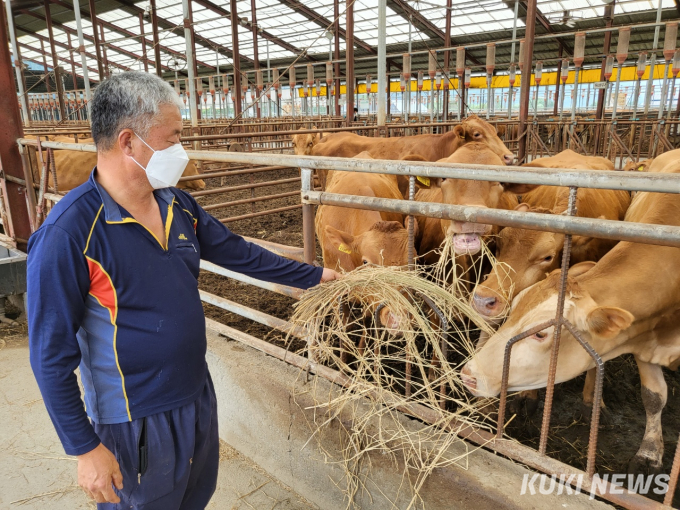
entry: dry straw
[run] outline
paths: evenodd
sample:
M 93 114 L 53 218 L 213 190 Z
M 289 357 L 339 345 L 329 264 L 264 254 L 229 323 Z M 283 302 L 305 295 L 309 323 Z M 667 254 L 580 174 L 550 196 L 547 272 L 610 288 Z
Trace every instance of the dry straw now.
M 371 483 L 371 466 L 380 453 L 381 459 L 390 458 L 394 467 L 403 471 L 403 483 L 396 501 L 391 501 L 395 508 L 424 508 L 420 492 L 428 476 L 436 468 L 457 464 L 465 467 L 470 447 L 455 435 L 455 428 L 470 425 L 492 428 L 484 412 L 491 408 L 489 399 L 475 399 L 465 390 L 459 376 L 460 370 L 473 352 L 480 333 L 489 334 L 492 330 L 470 304 L 469 290 L 480 280 L 481 266 L 490 264 L 492 256 L 486 246 L 473 263 L 460 258 L 453 264 L 451 240 L 446 240 L 441 249 L 443 262 L 434 267 L 411 270 L 390 267 L 366 266 L 347 274 L 341 279 L 318 286 L 306 293 L 296 305 L 291 323 L 307 331 L 307 350 L 310 358 L 343 372 L 352 381 L 347 388 L 329 390 L 314 379 L 304 394 L 314 399 L 313 437 L 328 462 L 338 463 L 343 469 L 345 480 L 336 483 L 343 485 L 348 508 L 357 508 L 355 496 Z M 439 418 L 435 423 L 425 423 L 405 418 L 402 412 L 414 404 L 422 405 Z M 342 456 L 338 457 L 321 437 L 336 428 L 339 422 L 342 430 Z

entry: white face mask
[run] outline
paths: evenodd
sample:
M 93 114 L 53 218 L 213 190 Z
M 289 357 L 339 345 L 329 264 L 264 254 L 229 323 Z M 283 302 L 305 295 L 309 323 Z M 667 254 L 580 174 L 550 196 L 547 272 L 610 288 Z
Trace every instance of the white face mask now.
M 135 134 L 149 148 L 154 152 L 145 169 L 141 164 L 131 157 L 141 168 L 145 170 L 148 180 L 154 189 L 160 189 L 175 186 L 178 182 L 188 163 L 189 159 L 185 151 L 180 143 L 173 145 L 167 149 L 156 151 L 149 146 L 140 136 Z

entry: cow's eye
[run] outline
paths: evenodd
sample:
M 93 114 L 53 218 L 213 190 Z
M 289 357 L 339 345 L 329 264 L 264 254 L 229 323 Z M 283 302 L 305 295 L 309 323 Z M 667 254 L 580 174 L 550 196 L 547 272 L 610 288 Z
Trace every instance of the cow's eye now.
M 548 333 L 544 332 L 539 332 L 535 334 L 532 336 L 538 340 L 543 340 L 548 337 Z
M 475 138 L 481 138 L 482 136 L 483 135 L 479 132 L 475 132 L 474 135 Z
M 309 142 L 308 145 L 310 147 L 314 144 L 311 142 Z
M 544 262 L 551 262 L 553 260 L 553 256 L 552 255 L 548 255 L 541 260 Z
M 363 265 L 367 265 L 369 263 L 368 260 L 364 259 L 362 261 Z

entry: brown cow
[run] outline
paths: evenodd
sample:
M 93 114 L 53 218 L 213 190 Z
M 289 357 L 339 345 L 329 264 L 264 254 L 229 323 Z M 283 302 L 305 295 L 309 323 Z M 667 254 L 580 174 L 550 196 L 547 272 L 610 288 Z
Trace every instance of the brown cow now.
M 436 202 L 454 205 L 465 205 L 489 208 L 511 208 L 518 203 L 514 193 L 526 192 L 533 187 L 528 186 L 485 181 L 430 178 L 431 189 L 419 191 L 416 196 L 417 201 Z M 438 248 L 448 234 L 453 236 L 455 253 L 473 255 L 481 250 L 482 236 L 492 234 L 493 226 L 465 222 L 419 217 L 418 253 L 421 257 Z M 459 149 L 449 157 L 437 162 L 495 165 L 502 165 L 501 158 L 484 143 L 468 143 Z M 424 257 L 424 262 L 433 262 L 433 254 Z
M 633 354 L 638 365 L 642 386 L 642 399 L 647 416 L 645 433 L 638 451 L 628 467 L 631 472 L 657 472 L 662 468 L 663 444 L 661 413 L 667 398 L 667 387 L 661 367 L 665 366 L 675 370 L 680 364 L 680 249 L 636 243 L 620 242 L 596 264 L 588 263 L 575 266 L 569 271 L 564 308 L 565 317 L 584 340 L 606 361 L 627 353 Z M 505 347 L 510 338 L 547 320 L 554 318 L 561 272 L 555 271 L 545 280 L 527 289 L 515 298 L 508 320 L 467 363 L 461 374 L 463 382 L 476 396 L 493 396 L 499 394 Z M 509 392 L 544 387 L 547 383 L 554 332 L 554 327 L 539 332 L 517 343 L 510 360 Z M 653 224 L 680 226 L 680 195 L 642 192 L 636 195 L 625 217 L 626 221 Z M 562 332 L 556 374 L 556 383 L 568 381 L 594 366 L 593 360 L 566 328 Z M 680 150 L 669 151 L 663 169 L 658 160 L 653 163 L 652 170 L 672 174 L 680 174 Z
M 492 320 L 502 316 L 507 305 L 519 292 L 545 278 L 546 274 L 559 267 L 565 236 L 556 233 L 508 227 L 500 232 L 496 246 L 497 264 L 484 283 L 478 285 L 473 296 L 473 306 L 485 317 Z M 578 217 L 623 220 L 630 203 L 630 195 L 624 191 L 581 188 L 577 191 L 576 208 Z M 568 208 L 569 187 L 540 186 L 522 197 L 522 203 L 515 209 L 528 212 L 563 214 Z M 542 158 L 524 166 L 550 168 L 597 169 L 614 169 L 610 161 L 603 158 L 580 155 L 568 150 L 550 158 Z M 615 245 L 616 241 L 579 236 L 573 236 L 571 263 L 576 264 L 585 261 L 597 261 Z
M 93 152 L 85 152 L 59 149 L 53 151 L 55 166 L 57 173 L 57 183 L 59 192 L 69 191 L 86 182 L 97 163 L 97 154 Z M 29 147 L 29 157 L 33 171 L 34 183 L 39 183 L 40 172 L 38 162 L 37 148 Z M 203 190 L 206 186 L 204 180 L 194 180 L 178 183 L 177 189 Z M 190 160 L 183 173 L 183 177 L 199 175 L 194 160 Z M 74 143 L 74 138 L 65 136 L 51 136 L 50 141 Z M 79 143 L 94 143 L 92 138 L 79 138 Z M 50 171 L 48 186 L 53 187 L 53 177 Z
M 315 230 L 322 249 L 324 267 L 350 271 L 364 264 L 398 266 L 407 265 L 407 252 L 408 236 L 403 224 L 403 215 L 394 213 L 370 211 L 350 208 L 321 205 L 317 211 L 315 221 Z M 356 173 L 335 171 L 327 189 L 328 193 L 335 193 L 394 199 L 402 199 L 395 176 L 380 174 L 365 174 L 358 185 Z M 367 153 L 361 153 L 356 158 L 371 159 Z
M 474 114 L 464 120 L 451 131 L 440 135 L 421 135 L 385 138 L 360 136 L 350 132 L 335 133 L 325 137 L 313 147 L 312 155 L 342 157 L 352 157 L 366 150 L 374 159 L 388 159 L 395 160 L 402 159 L 408 155 L 419 155 L 426 161 L 438 161 L 451 155 L 459 148 L 467 143 L 478 142 L 486 145 L 501 158 L 501 163 L 510 164 L 514 161 L 515 157 L 499 138 L 494 127 Z
M 622 171 L 635 171 L 648 172 L 651 165 L 654 159 L 645 159 L 647 160 L 635 161 L 630 161 L 623 167 Z

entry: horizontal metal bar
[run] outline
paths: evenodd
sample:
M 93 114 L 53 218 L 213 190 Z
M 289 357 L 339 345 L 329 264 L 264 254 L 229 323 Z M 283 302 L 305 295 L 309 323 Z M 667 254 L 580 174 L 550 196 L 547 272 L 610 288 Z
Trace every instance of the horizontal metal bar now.
M 198 178 L 205 179 L 232 176 L 277 170 L 281 170 L 291 168 L 284 166 L 270 166 L 268 167 L 251 168 L 241 169 L 244 167 L 238 167 L 232 170 L 224 170 L 196 175 L 194 176 L 180 177 L 179 182 L 194 180 Z
M 254 213 L 250 213 L 238 216 L 230 217 L 219 219 L 220 222 L 224 223 L 228 223 L 267 215 L 276 214 L 287 211 L 302 208 L 302 204 L 295 204 L 297 205 L 288 206 Z
M 267 166 L 284 164 L 291 167 L 371 173 L 380 173 L 488 181 L 587 188 L 668 193 L 680 193 L 680 175 L 642 172 L 600 171 L 582 171 L 571 169 L 552 169 L 505 166 L 382 160 L 330 157 L 301 156 L 266 153 L 235 153 L 212 151 L 186 151 L 190 159 L 216 161 L 230 163 L 241 163 Z M 89 151 L 96 152 L 93 145 L 74 144 L 61 142 L 43 142 L 42 146 L 48 148 Z M 21 138 L 20 143 L 32 141 Z
M 217 209 L 226 208 L 234 206 L 253 203 L 280 199 L 298 195 L 300 191 L 292 191 L 278 194 L 254 197 L 253 198 L 237 200 L 204 206 L 204 210 L 208 211 Z
M 565 216 L 561 215 L 513 211 L 470 206 L 451 205 L 447 204 L 389 199 L 328 193 L 315 191 L 302 192 L 302 203 L 336 206 L 430 217 L 475 223 L 515 227 L 608 239 L 620 240 L 665 246 L 680 247 L 680 227 Z
M 534 469 L 551 474 L 565 475 L 565 481 L 577 487 L 579 483 L 579 474 L 581 482 L 579 489 L 587 495 L 591 489 L 591 483 L 586 473 L 554 459 L 540 454 L 536 451 L 515 441 L 502 439 L 498 440 L 489 432 L 460 422 L 457 418 L 452 418 L 446 426 L 453 433 L 476 444 L 489 449 Z M 226 337 L 233 339 L 285 362 L 302 370 L 307 370 L 333 383 L 343 387 L 349 387 L 355 381 L 347 375 L 265 341 L 210 319 L 206 319 L 206 325 Z M 597 495 L 615 504 L 628 508 L 635 508 L 653 510 L 672 510 L 669 507 L 623 488 L 613 486 L 608 482 L 603 482 L 604 492 L 596 491 Z M 395 405 L 398 410 L 430 424 L 442 424 L 441 413 L 416 403 L 410 403 L 403 405 Z M 382 392 L 378 398 L 390 398 L 386 392 Z M 575 478 L 568 478 L 573 474 Z
M 276 243 L 245 236 L 243 236 L 244 239 L 250 242 L 258 245 L 274 253 L 283 257 L 301 262 L 303 262 L 303 248 L 300 248 Z
M 297 182 L 300 182 L 300 177 L 295 177 L 293 178 L 283 179 L 279 180 L 262 182 L 257 182 L 253 183 L 229 187 L 219 188 L 222 193 L 226 193 L 236 191 L 245 190 L 263 187 L 274 186 L 281 184 L 285 184 Z
M 299 300 L 304 290 L 288 286 L 271 283 L 260 280 L 221 267 L 208 261 L 202 260 L 200 262 L 200 268 L 204 270 L 218 274 L 245 283 L 291 297 Z
M 199 289 L 200 298 L 205 302 L 254 321 L 261 324 L 287 333 L 291 333 L 299 338 L 306 338 L 306 332 L 301 328 L 292 324 L 287 321 L 221 297 Z

